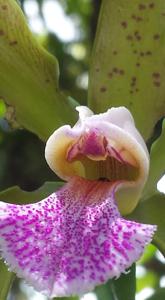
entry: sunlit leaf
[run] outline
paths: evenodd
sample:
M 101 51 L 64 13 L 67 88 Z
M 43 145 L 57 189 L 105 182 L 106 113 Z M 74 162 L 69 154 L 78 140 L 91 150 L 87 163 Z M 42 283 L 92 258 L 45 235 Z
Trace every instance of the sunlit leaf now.
M 135 210 L 128 216 L 129 218 L 143 223 L 154 224 L 158 225 L 158 228 L 155 234 L 153 239 L 153 243 L 158 247 L 161 252 L 165 255 L 165 216 L 164 218 L 165 210 L 165 195 L 160 193 L 158 193 L 153 196 L 149 198 L 145 201 L 144 202 L 140 202 Z
M 146 247 L 145 251 L 142 256 L 138 262 L 140 264 L 144 264 L 151 260 L 151 257 L 152 259 L 157 249 L 154 245 L 150 244 Z
M 8 114 L 9 121 L 16 127 L 17 123 L 40 136 L 42 139 L 46 139 L 56 128 L 66 123 L 70 124 L 75 120 L 75 112 L 71 104 L 59 90 L 58 84 L 59 72 L 58 64 L 55 58 L 40 46 L 29 30 L 22 12 L 15 0 L 0 0 L 0 96 L 9 106 L 13 113 Z
M 149 300 L 164 300 L 165 298 L 165 288 L 161 288 L 157 290 L 155 294 L 148 298 L 146 299 Z
M 77 300 L 80 298 L 78 297 L 59 297 L 61 298 L 57 297 L 52 299 L 55 300 Z
M 135 291 L 139 292 L 143 289 L 147 287 L 155 288 L 157 287 L 159 283 L 159 279 L 158 275 L 154 272 L 149 271 L 149 272 L 147 271 L 145 275 L 140 278 L 137 279 L 137 290 Z
M 29 192 L 22 190 L 17 186 L 15 186 L 0 192 L 0 201 L 2 201 L 12 203 L 21 204 L 37 202 L 43 199 L 55 191 L 63 185 L 63 183 L 61 182 L 46 182 L 43 186 L 36 190 L 31 192 Z
M 9 291 L 14 278 L 14 274 L 8 271 L 7 267 L 2 260 L 1 262 L 0 260 L 0 299 L 2 300 L 6 300 L 7 298 L 8 293 Z
M 164 121 L 161 135 L 153 144 L 151 148 L 150 163 L 150 171 L 148 180 L 144 190 L 143 197 L 144 199 L 152 195 L 156 192 L 157 187 L 157 183 L 158 181 L 165 172 L 165 121 Z
M 93 52 L 91 59 L 91 67 L 89 81 L 89 105 L 96 112 L 104 111 L 111 106 L 118 106 L 123 105 L 129 108 L 133 114 L 137 125 L 144 137 L 148 138 L 152 132 L 154 126 L 158 119 L 165 114 L 165 54 L 164 48 L 165 40 L 165 1 L 159 0 L 153 2 L 134 0 L 135 1 L 127 0 L 103 0 L 98 24 L 96 37 Z
M 0 99 L 0 118 L 4 117 L 6 112 L 6 108 L 4 103 L 3 100 Z

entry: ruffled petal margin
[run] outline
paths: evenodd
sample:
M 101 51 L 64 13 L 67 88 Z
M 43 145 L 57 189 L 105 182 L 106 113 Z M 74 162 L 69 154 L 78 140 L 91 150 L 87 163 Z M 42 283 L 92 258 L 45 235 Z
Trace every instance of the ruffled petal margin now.
M 76 177 L 59 190 L 40 202 L 29 205 L 16 205 L 0 202 L 0 244 L 2 255 L 12 271 L 16 272 L 18 276 L 24 279 L 37 290 L 50 297 L 61 296 L 80 295 L 91 290 L 97 285 L 104 283 L 110 278 L 117 278 L 129 268 L 142 254 L 146 245 L 150 242 L 157 226 L 141 224 L 131 221 L 126 220 L 121 217 L 115 202 L 115 193 L 116 185 L 107 182 L 89 181 Z

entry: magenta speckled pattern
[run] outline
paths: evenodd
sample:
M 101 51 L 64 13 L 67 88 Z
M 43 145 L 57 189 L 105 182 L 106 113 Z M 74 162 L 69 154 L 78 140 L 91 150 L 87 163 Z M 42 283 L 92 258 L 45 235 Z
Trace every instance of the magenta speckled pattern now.
M 110 278 L 119 277 L 121 273 L 126 271 L 142 254 L 146 245 L 150 242 L 157 227 L 152 225 L 139 224 L 135 222 L 126 220 L 121 217 L 116 205 L 114 197 L 115 185 L 105 182 L 88 181 L 84 179 L 74 178 L 61 189 L 51 195 L 47 198 L 38 203 L 27 205 L 16 205 L 0 202 L 0 245 L 3 257 L 12 270 L 20 277 L 39 291 L 50 297 L 59 296 L 67 296 L 77 294 L 81 295 L 85 292 L 92 290 L 95 286 L 105 282 Z

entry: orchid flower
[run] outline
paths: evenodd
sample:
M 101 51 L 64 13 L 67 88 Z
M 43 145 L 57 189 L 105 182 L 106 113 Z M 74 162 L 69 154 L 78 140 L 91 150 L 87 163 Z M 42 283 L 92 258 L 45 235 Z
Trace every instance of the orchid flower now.
M 13 271 L 36 289 L 49 297 L 79 295 L 91 290 L 97 285 L 104 283 L 110 278 L 117 278 L 129 268 L 142 254 L 146 245 L 151 242 L 156 226 L 137 223 L 133 221 L 126 220 L 122 215 L 130 213 L 137 204 L 142 190 L 147 179 L 149 167 L 149 155 L 144 141 L 135 127 L 134 121 L 129 111 L 123 107 L 109 109 L 106 113 L 94 115 L 92 111 L 86 107 L 78 107 L 79 115 L 79 120 L 73 128 L 68 125 L 63 126 L 54 132 L 47 141 L 45 153 L 46 159 L 50 167 L 56 174 L 67 182 L 63 187 L 40 202 L 28 205 L 17 205 L 0 202 L 0 245 L 3 257 Z

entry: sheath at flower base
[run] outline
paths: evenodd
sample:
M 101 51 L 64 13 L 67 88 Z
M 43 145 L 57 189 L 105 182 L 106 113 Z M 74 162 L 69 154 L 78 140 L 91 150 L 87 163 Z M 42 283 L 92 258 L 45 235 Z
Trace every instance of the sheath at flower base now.
M 102 114 L 94 115 L 87 107 L 78 107 L 79 115 L 79 122 L 72 128 L 68 125 L 62 127 L 55 131 L 49 139 L 46 146 L 46 159 L 49 165 L 60 177 L 68 182 L 59 190 L 40 202 L 29 205 L 14 205 L 0 202 L 0 244 L 3 257 L 10 266 L 11 270 L 15 271 L 19 277 L 23 278 L 37 290 L 50 297 L 60 296 L 79 295 L 91 290 L 97 285 L 104 283 L 110 278 L 117 278 L 129 268 L 142 254 L 146 245 L 150 242 L 156 229 L 154 225 L 141 224 L 124 219 L 121 215 L 131 212 L 137 204 L 140 194 L 148 175 L 149 161 L 147 149 L 142 138 L 136 129 L 131 115 L 125 107 L 113 108 Z

